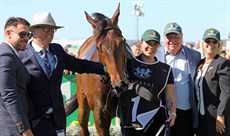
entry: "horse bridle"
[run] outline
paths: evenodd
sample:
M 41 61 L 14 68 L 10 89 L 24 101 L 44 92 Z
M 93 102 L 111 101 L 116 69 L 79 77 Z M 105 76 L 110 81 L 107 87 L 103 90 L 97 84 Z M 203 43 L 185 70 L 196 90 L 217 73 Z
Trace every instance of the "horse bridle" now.
M 110 84 L 110 79 L 109 74 L 107 74 L 104 76 L 100 75 L 100 79 L 103 84 Z M 126 53 L 125 51 L 124 56 L 125 60 L 124 58 L 124 63 L 123 65 L 125 66 L 124 71 L 124 77 L 125 81 L 123 82 L 127 83 L 128 76 L 126 67 L 127 61 L 126 57 Z M 108 31 L 112 29 L 116 29 L 120 31 L 121 32 L 120 28 L 116 25 L 109 25 L 105 27 L 104 27 L 101 32 L 102 34 L 104 31 Z M 126 40 L 122 35 L 122 39 L 124 44 L 124 51 L 126 50 L 126 46 L 128 46 L 127 42 L 126 44 Z M 97 50 L 101 53 L 102 53 L 102 49 L 101 49 L 97 47 Z M 124 87 L 123 91 L 125 89 Z M 101 61 L 101 58 L 100 59 Z
M 121 134 L 122 136 L 126 135 L 124 133 L 124 121 L 122 109 L 122 105 L 121 96 L 122 92 L 124 92 L 127 88 L 127 84 L 128 74 L 126 66 L 127 62 L 126 53 L 126 46 L 128 46 L 127 42 L 126 44 L 126 39 L 122 36 L 123 41 L 124 45 L 124 65 L 123 63 L 124 69 L 124 76 L 125 82 L 124 80 L 125 85 L 120 87 L 123 87 L 119 89 L 123 90 L 118 93 L 118 91 L 110 85 L 111 88 L 110 89 L 106 99 L 106 103 L 105 107 L 108 107 L 107 105 L 109 104 L 107 104 L 109 97 L 109 96 L 111 93 L 115 93 L 117 96 L 118 106 L 120 107 L 118 113 L 120 118 Z M 121 33 L 121 31 L 117 25 L 109 25 L 105 27 L 104 27 L 102 31 L 101 32 L 102 34 L 105 30 L 106 31 L 113 29 L 116 29 L 120 31 Z M 108 79 L 104 80 L 106 79 L 101 75 L 100 76 L 101 82 L 104 84 L 109 84 L 110 78 L 108 73 L 106 77 Z M 102 49 L 99 49 L 97 46 L 97 50 L 102 53 Z M 105 108 L 107 109 L 109 108 Z M 99 56 L 100 58 L 100 55 Z M 101 58 L 100 59 L 101 61 Z

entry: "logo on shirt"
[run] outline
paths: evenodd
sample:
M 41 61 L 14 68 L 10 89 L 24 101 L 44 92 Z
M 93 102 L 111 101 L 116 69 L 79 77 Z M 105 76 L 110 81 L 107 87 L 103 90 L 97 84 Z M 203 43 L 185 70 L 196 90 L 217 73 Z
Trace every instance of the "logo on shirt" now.
M 151 73 L 150 69 L 146 69 L 138 67 L 134 69 L 134 75 L 139 78 L 144 79 L 146 79 L 150 77 L 152 72 Z

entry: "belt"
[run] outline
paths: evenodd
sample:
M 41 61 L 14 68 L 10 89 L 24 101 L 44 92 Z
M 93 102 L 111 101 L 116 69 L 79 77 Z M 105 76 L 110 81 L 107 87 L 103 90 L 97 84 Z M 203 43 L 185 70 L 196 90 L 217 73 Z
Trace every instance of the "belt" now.
M 49 108 L 46 112 L 48 114 L 53 113 L 53 107 Z
M 44 118 L 48 119 L 53 117 L 53 113 L 45 113 L 43 117 Z
M 177 112 L 188 113 L 192 112 L 192 110 L 190 109 L 185 110 L 179 109 L 177 107 L 176 111 L 177 109 Z
M 52 107 L 48 109 L 43 117 L 49 119 L 47 118 L 51 118 L 53 114 L 53 107 Z

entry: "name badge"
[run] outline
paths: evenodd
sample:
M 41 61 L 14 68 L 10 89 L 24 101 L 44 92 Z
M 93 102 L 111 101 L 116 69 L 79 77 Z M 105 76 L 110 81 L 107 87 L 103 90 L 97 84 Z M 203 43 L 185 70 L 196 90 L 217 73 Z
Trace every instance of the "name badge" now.
M 56 132 L 57 136 L 65 136 L 65 132 L 64 129 L 60 129 L 62 130 L 56 130 Z

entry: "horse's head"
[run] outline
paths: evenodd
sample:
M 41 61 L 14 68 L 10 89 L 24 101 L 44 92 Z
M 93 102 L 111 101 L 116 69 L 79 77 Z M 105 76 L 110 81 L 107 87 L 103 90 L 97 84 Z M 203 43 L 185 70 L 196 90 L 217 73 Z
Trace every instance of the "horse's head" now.
M 124 77 L 126 66 L 125 52 L 126 46 L 125 48 L 126 43 L 122 35 L 122 33 L 117 24 L 118 23 L 118 19 L 120 12 L 120 4 L 119 4 L 117 9 L 111 19 L 99 13 L 94 13 L 93 16 L 94 18 L 91 17 L 85 12 L 87 20 L 91 24 L 94 29 L 94 33 L 93 36 L 96 42 L 97 50 L 99 51 L 99 55 L 101 62 L 105 65 L 110 76 L 111 83 L 113 87 L 114 88 L 118 89 L 122 89 L 125 85 L 125 75 Z

